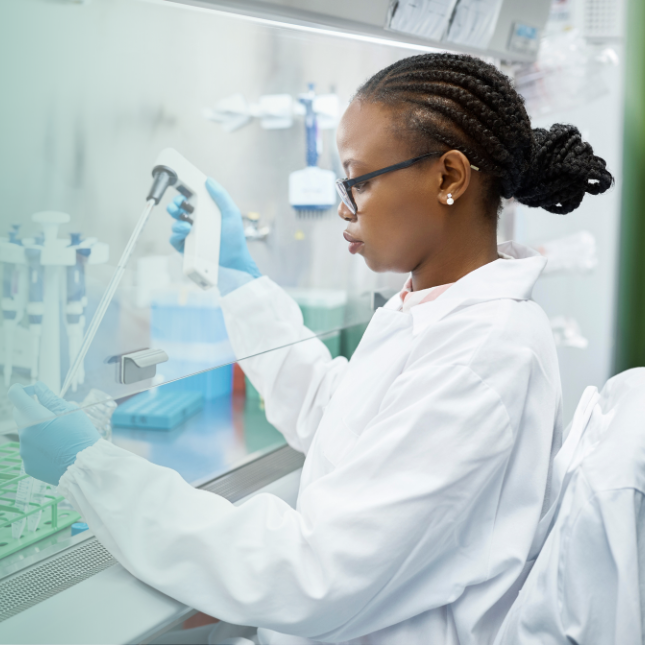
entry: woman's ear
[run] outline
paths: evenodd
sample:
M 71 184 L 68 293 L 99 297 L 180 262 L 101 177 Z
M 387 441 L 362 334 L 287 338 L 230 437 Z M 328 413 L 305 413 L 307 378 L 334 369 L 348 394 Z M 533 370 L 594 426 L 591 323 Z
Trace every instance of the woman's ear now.
M 451 206 L 464 194 L 470 183 L 471 177 L 471 169 L 469 160 L 464 154 L 457 150 L 450 150 L 443 155 L 440 160 L 441 183 L 437 197 L 441 204 Z

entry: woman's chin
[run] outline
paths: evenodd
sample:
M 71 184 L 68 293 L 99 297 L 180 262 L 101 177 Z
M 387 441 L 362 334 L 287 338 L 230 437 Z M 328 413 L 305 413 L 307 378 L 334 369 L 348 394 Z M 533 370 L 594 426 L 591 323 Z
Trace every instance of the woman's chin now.
M 364 256 L 363 257 L 368 268 L 372 271 L 378 273 L 386 272 L 391 270 L 387 263 L 377 258 L 372 257 L 368 255 L 360 254 Z

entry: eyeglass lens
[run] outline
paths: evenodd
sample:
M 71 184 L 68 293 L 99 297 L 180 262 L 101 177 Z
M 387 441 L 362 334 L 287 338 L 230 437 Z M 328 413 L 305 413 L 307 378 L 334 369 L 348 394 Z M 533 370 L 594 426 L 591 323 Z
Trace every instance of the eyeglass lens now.
M 348 207 L 352 214 L 356 214 L 356 208 L 352 201 L 351 197 L 349 195 L 345 186 L 340 179 L 336 183 L 336 188 L 339 195 L 344 204 Z

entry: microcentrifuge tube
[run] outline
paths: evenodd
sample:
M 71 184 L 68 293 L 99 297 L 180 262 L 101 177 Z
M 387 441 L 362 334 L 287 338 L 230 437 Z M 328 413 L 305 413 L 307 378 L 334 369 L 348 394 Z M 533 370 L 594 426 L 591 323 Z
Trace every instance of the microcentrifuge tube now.
M 32 479 L 32 485 L 31 502 L 41 506 L 43 502 L 45 489 L 48 485 L 46 483 L 39 480 Z M 42 513 L 42 509 L 37 512 L 27 517 L 27 527 L 29 532 L 33 532 L 37 529 L 41 519 Z
M 18 483 L 15 497 L 14 508 L 19 512 L 26 513 L 30 503 L 34 479 L 30 477 L 27 477 Z M 20 539 L 24 530 L 26 522 L 26 518 L 23 518 L 12 523 L 12 538 L 15 540 Z M 25 475 L 24 465 L 23 465 L 20 472 L 21 476 Z

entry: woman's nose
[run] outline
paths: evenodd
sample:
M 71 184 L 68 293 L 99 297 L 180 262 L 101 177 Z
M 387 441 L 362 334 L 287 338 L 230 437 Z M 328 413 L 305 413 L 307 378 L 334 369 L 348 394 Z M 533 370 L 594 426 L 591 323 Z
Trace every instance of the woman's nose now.
M 338 207 L 338 214 L 343 220 L 348 221 L 352 221 L 356 219 L 356 217 L 342 200 L 341 200 Z

